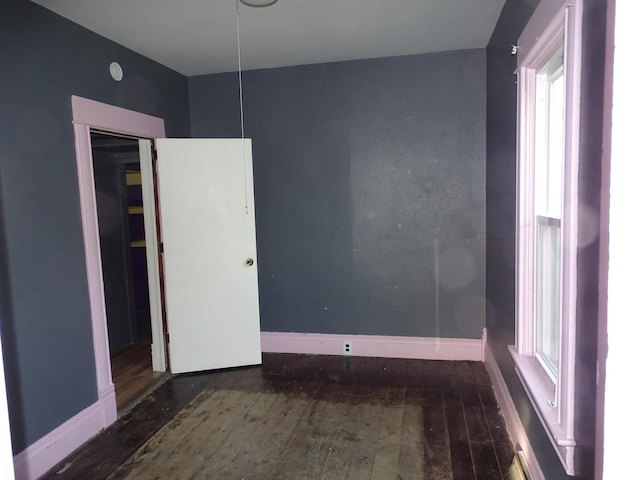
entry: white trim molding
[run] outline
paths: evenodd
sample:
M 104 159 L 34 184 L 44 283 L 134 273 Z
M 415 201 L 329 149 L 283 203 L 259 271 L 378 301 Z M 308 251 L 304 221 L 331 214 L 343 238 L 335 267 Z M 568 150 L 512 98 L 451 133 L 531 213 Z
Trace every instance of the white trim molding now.
M 582 25 L 582 0 L 542 0 L 518 40 L 518 175 L 516 301 L 517 308 L 516 331 L 516 345 L 510 348 L 517 372 L 536 412 L 568 475 L 575 475 L 575 452 L 574 419 L 575 397 L 575 351 L 577 272 L 578 214 L 579 119 L 580 115 Z M 537 103 L 538 76 L 559 49 L 563 50 L 564 88 L 562 151 L 562 194 L 560 256 L 559 321 L 557 371 L 552 374 L 542 368 L 536 358 L 534 333 L 543 309 L 537 310 L 538 266 L 540 259 L 537 254 L 540 248 L 536 234 L 536 161 L 545 158 L 538 150 L 536 129 L 540 129 L 539 118 L 545 111 L 536 113 Z
M 159 255 L 157 214 L 155 202 L 152 143 L 149 139 L 139 139 L 139 157 L 142 181 L 141 185 L 144 210 L 143 217 L 146 246 L 147 272 L 148 282 L 152 345 L 152 366 L 154 371 L 163 372 L 167 371 L 166 345 L 164 341 L 164 333 L 162 306 L 162 299 Z
M 273 353 L 287 353 L 333 355 L 343 355 L 343 341 L 351 342 L 351 355 L 370 357 L 397 358 L 439 360 L 459 360 L 482 361 L 485 342 L 485 337 L 477 339 L 467 339 L 391 336 L 304 333 L 284 332 L 261 332 L 262 351 Z
M 66 422 L 37 441 L 14 457 L 15 480 L 35 480 L 95 435 L 99 431 L 104 428 L 107 416 L 105 409 L 105 401 L 99 401 L 79 413 Z M 113 400 L 115 404 L 115 394 Z
M 486 345 L 484 357 L 485 367 L 489 375 L 499 407 L 505 421 L 506 427 L 511 439 L 514 449 L 520 448 L 523 456 L 529 480 L 545 480 L 545 478 L 529 440 L 505 381 L 489 345 Z
M 90 132 L 92 128 L 128 135 L 146 138 L 165 137 L 164 123 L 162 119 L 72 95 L 71 99 L 75 138 L 81 212 L 84 241 L 95 356 L 98 394 L 100 398 L 110 399 L 109 391 L 113 389 L 108 345 L 107 326 L 102 271 L 93 169 L 91 150 Z M 117 418 L 114 395 L 113 406 L 105 409 L 111 416 L 107 418 L 107 426 Z M 153 331 L 153 339 L 162 338 L 162 334 Z M 149 234 L 150 240 L 156 238 Z

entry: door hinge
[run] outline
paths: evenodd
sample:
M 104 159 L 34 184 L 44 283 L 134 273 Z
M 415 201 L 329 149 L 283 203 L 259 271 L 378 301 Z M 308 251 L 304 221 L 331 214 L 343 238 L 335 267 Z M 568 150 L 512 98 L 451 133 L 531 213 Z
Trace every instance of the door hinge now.
M 167 331 L 165 334 L 165 340 L 167 344 L 170 343 L 170 339 L 169 334 Z
M 155 174 L 159 173 L 158 172 L 158 164 L 157 159 L 158 159 L 156 146 L 155 141 L 151 140 L 151 157 L 152 169 Z
M 165 253 L 164 252 L 164 246 L 163 242 L 160 242 L 158 246 L 159 252 L 161 254 Z

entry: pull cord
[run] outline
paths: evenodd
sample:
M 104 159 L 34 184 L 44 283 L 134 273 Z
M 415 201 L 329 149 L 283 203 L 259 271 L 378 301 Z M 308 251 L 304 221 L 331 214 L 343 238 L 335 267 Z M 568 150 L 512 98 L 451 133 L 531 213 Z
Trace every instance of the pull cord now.
M 238 72 L 239 92 L 240 114 L 240 121 L 243 155 L 244 182 L 245 204 L 245 213 L 249 215 L 248 204 L 248 185 L 247 176 L 246 153 L 245 130 L 244 125 L 243 91 L 241 56 L 240 37 L 240 13 L 239 0 L 236 0 L 236 22 L 237 44 Z

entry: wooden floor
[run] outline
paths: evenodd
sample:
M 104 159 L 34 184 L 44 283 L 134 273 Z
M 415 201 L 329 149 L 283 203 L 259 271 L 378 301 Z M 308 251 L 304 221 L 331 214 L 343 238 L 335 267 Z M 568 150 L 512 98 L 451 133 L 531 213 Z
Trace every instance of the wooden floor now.
M 264 354 L 262 366 L 172 377 L 115 424 L 49 472 L 44 479 L 190 479 L 397 479 L 507 479 L 513 453 L 486 373 L 481 363 L 404 360 L 370 358 Z
M 163 374 L 152 370 L 151 347 L 150 343 L 133 343 L 111 358 L 112 374 L 113 381 L 116 393 L 116 401 L 118 412 L 125 410 L 128 407 L 147 391 L 156 384 Z

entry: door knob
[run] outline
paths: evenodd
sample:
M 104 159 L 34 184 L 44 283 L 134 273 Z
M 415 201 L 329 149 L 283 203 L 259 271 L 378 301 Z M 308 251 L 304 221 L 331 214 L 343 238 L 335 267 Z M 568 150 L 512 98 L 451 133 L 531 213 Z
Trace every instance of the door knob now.
M 254 260 L 251 258 L 247 258 L 245 262 L 246 265 L 248 266 L 252 266 L 254 264 Z

